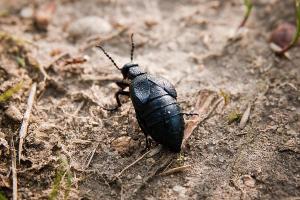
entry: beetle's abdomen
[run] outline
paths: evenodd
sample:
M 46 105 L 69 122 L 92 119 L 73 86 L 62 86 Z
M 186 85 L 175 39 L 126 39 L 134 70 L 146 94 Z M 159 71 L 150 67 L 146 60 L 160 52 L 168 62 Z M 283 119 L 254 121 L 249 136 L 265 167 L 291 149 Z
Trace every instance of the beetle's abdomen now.
M 144 109 L 139 111 L 139 117 L 141 122 L 146 129 L 148 133 L 155 141 L 163 145 L 168 147 L 171 151 L 179 152 L 180 150 L 183 137 L 184 126 L 184 122 L 183 117 L 181 113 L 181 110 L 175 99 L 169 95 L 166 95 L 153 99 L 146 103 L 143 107 Z
M 144 74 L 133 79 L 130 88 L 130 95 L 133 105 L 135 109 L 137 118 L 140 126 L 145 134 L 150 136 L 157 142 L 167 147 L 171 150 L 175 152 L 179 152 L 181 148 L 182 138 L 183 140 L 184 124 L 184 120 L 179 106 L 176 101 L 177 94 L 175 89 L 173 85 L 165 79 Z
M 176 152 L 180 152 L 183 138 L 184 128 L 184 120 L 181 114 L 178 114 L 156 124 L 149 127 L 151 134 L 150 134 L 153 139 L 159 143 L 169 148 L 171 151 Z

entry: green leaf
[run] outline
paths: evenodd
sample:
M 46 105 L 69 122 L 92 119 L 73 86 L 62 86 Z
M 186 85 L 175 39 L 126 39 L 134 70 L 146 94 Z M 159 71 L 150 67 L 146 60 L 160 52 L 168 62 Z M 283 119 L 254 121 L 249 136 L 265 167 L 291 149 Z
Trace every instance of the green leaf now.
M 19 66 L 24 67 L 26 66 L 25 61 L 25 59 L 21 57 L 17 56 L 16 57 L 16 62 L 17 62 Z
M 23 82 L 22 80 L 21 82 L 20 82 L 11 88 L 10 88 L 4 92 L 5 93 L 0 94 L 0 103 L 3 102 L 7 101 L 12 95 L 16 93 L 22 88 Z

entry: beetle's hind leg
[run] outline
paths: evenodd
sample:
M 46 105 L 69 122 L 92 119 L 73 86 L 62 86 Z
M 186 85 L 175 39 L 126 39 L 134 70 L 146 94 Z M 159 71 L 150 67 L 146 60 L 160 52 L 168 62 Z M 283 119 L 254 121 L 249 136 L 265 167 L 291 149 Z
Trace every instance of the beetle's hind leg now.
M 118 110 L 119 107 L 121 107 L 120 95 L 129 96 L 130 96 L 130 95 L 128 91 L 124 91 L 128 86 L 129 88 L 129 83 L 128 83 L 123 80 L 121 81 L 117 81 L 116 83 L 120 88 L 120 90 L 115 93 L 115 98 L 117 102 L 117 106 L 113 108 L 109 108 L 101 107 L 105 110 L 110 111 L 114 111 Z
M 143 153 L 148 151 L 148 149 L 149 151 L 152 143 L 151 140 L 146 133 L 145 135 L 144 133 L 146 142 L 145 148 L 140 152 L 144 152 Z
M 196 113 L 189 113 L 181 112 L 182 115 L 191 116 L 197 115 L 198 116 L 200 114 Z

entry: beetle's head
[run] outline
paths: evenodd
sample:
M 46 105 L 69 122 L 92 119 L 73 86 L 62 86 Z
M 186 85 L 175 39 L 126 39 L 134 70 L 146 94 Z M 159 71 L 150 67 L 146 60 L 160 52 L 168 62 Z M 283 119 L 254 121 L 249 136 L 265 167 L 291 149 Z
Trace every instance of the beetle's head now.
M 121 72 L 123 76 L 124 79 L 133 79 L 137 76 L 145 73 L 144 72 L 142 69 L 141 70 L 138 64 L 130 63 L 128 63 L 126 64 L 121 68 Z
M 110 56 L 104 49 L 101 45 L 95 46 L 99 48 L 103 51 L 103 52 L 111 61 L 117 69 L 121 71 L 122 74 L 124 79 L 132 79 L 139 75 L 144 74 L 144 71 L 139 68 L 138 64 L 135 64 L 132 62 L 133 60 L 134 44 L 133 39 L 133 33 L 131 36 L 131 42 L 132 46 L 131 51 L 131 62 L 124 65 L 122 68 L 118 67 L 118 66 Z

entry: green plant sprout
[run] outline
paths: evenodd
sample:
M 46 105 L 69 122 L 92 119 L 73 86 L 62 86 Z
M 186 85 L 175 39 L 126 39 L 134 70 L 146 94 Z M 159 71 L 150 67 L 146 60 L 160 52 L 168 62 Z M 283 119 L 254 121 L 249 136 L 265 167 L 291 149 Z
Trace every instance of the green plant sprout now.
M 289 50 L 294 46 L 297 44 L 300 34 L 300 0 L 295 0 L 296 16 L 296 32 L 293 38 L 293 39 L 289 45 L 283 49 L 278 53 L 282 55 L 283 54 Z
M 60 164 L 59 168 L 56 173 L 53 184 L 52 189 L 49 196 L 49 199 L 52 200 L 58 199 L 59 193 L 60 193 L 60 189 L 64 190 L 64 199 L 67 199 L 71 188 L 72 182 L 72 176 L 70 171 L 68 162 L 66 159 L 60 158 Z
M 239 122 L 241 120 L 242 114 L 237 110 L 230 112 L 227 117 L 228 123 L 229 124 L 230 124 L 236 121 Z
M 220 91 L 220 95 L 222 96 L 224 100 L 224 104 L 227 105 L 229 104 L 230 100 L 230 94 L 227 92 L 221 89 Z
M 246 11 L 243 19 L 238 28 L 239 29 L 245 25 L 251 13 L 253 6 L 252 1 L 250 0 L 244 0 L 244 4 L 246 8 Z
M 16 93 L 22 88 L 23 82 L 22 80 L 21 82 L 20 82 L 14 86 L 6 90 L 4 93 L 0 94 L 0 103 L 3 102 L 7 101 L 12 95 Z
M 25 67 L 26 66 L 25 59 L 21 57 L 17 56 L 15 57 L 16 61 L 20 67 Z
M 1 190 L 0 192 L 0 200 L 7 200 L 7 199 L 2 192 Z

